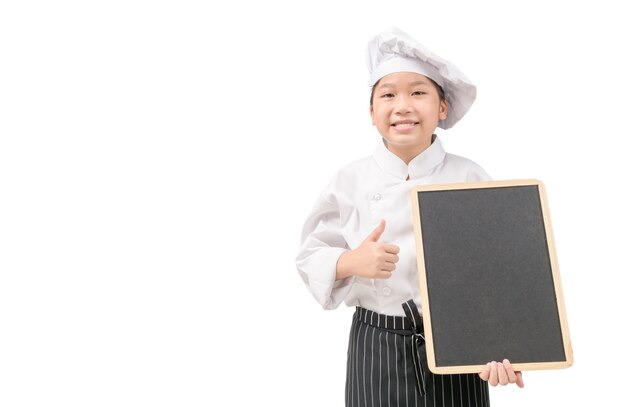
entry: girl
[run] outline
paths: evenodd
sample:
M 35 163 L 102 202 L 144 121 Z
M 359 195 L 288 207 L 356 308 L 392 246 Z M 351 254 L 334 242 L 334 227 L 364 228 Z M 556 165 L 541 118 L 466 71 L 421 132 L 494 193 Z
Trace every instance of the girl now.
M 481 374 L 433 375 L 426 367 L 412 218 L 410 192 L 416 184 L 483 181 L 490 178 L 482 168 L 470 160 L 445 152 L 441 142 L 434 133 L 436 128 L 450 128 L 465 115 L 475 98 L 476 88 L 455 66 L 431 52 L 401 31 L 393 29 L 373 38 L 368 45 L 367 60 L 372 90 L 369 109 L 372 121 L 383 138 L 372 156 L 353 162 L 340 170 L 320 196 L 303 227 L 301 248 L 296 260 L 299 273 L 315 298 L 326 309 L 334 309 L 341 303 L 356 307 L 351 330 L 348 351 L 346 390 L 346 406 L 489 406 L 488 382 L 493 385 L 515 383 L 523 387 L 521 372 L 514 372 L 508 360 L 488 363 Z

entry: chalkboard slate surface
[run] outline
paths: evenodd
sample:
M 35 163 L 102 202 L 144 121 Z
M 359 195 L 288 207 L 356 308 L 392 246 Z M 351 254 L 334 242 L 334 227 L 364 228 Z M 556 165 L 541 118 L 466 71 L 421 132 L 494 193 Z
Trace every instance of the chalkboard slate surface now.
M 488 361 L 508 358 L 516 370 L 549 369 L 572 366 L 573 359 L 544 185 L 538 180 L 516 180 L 474 183 L 419 186 L 412 190 L 419 276 L 429 369 L 435 373 L 463 373 L 480 372 Z

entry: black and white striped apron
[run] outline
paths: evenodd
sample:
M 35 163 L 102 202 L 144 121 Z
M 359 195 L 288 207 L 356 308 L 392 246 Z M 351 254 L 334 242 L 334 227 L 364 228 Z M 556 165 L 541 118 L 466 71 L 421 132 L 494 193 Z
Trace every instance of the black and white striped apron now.
M 422 321 L 415 304 L 412 300 L 402 305 L 407 317 L 382 315 L 360 307 L 356 308 L 351 329 L 348 353 L 346 391 L 346 407 L 414 407 L 419 406 L 448 407 L 489 407 L 488 384 L 475 374 L 436 375 L 431 373 L 427 366 Z

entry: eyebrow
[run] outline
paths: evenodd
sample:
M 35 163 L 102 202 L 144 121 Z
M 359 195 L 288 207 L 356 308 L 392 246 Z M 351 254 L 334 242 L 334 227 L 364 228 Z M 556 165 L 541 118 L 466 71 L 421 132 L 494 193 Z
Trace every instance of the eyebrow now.
M 428 82 L 420 80 L 419 81 L 415 81 L 410 83 L 409 86 L 425 85 L 429 83 Z M 380 85 L 379 88 L 389 88 L 394 86 L 396 84 L 390 83 L 384 83 Z

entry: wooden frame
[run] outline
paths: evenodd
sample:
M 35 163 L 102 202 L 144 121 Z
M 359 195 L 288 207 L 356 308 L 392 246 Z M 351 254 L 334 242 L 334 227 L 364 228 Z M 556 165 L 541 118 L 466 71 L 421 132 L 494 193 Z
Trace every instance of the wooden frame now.
M 509 358 L 515 370 L 557 369 L 572 366 L 573 357 L 550 217 L 544 184 L 536 179 L 453 184 L 426 185 L 413 188 L 412 194 L 417 263 L 429 370 L 437 374 L 481 372 L 488 361 Z

